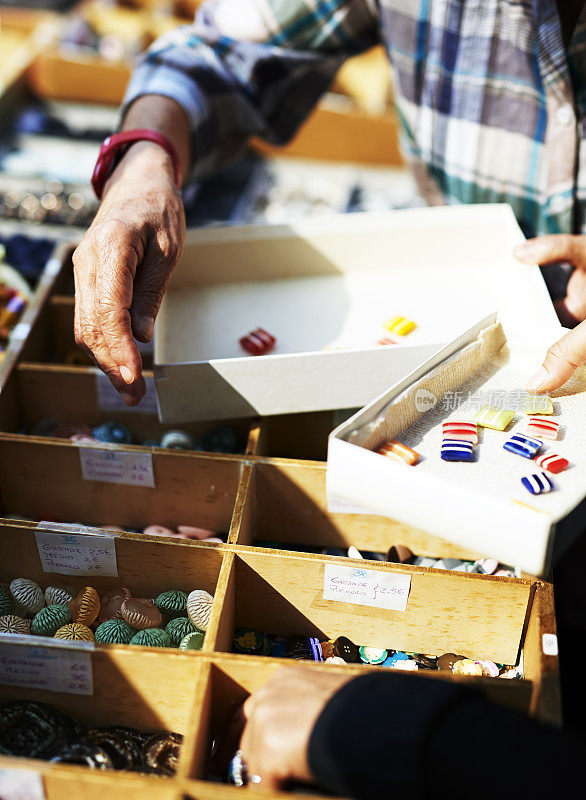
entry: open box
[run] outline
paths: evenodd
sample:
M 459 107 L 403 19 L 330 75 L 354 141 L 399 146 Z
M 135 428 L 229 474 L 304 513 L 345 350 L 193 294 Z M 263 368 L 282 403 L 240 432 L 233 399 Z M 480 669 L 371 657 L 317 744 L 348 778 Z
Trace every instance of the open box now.
M 553 340 L 540 328 L 529 329 L 529 337 L 517 335 L 494 314 L 487 317 L 333 431 L 329 440 L 327 483 L 331 511 L 337 508 L 337 498 L 421 529 L 466 548 L 478 550 L 534 575 L 548 574 L 556 541 L 556 558 L 584 528 L 584 499 L 586 495 L 586 449 L 584 435 L 584 415 L 586 411 L 586 368 L 580 368 L 565 386 L 553 393 L 554 413 L 560 425 L 559 441 L 544 440 L 542 452 L 559 453 L 570 461 L 570 468 L 551 477 L 555 490 L 542 495 L 530 495 L 521 482 L 521 476 L 541 471 L 534 462 L 504 451 L 503 446 L 513 433 L 525 432 L 528 418 L 524 411 L 528 393 L 521 389 Z M 479 443 L 473 463 L 441 461 L 442 422 L 449 420 L 470 420 L 485 404 L 515 411 L 515 416 L 504 433 L 479 426 Z M 393 438 L 420 452 L 420 460 L 412 467 L 382 456 L 375 451 Z
M 499 307 L 514 331 L 534 327 L 560 329 L 540 272 L 513 259 L 512 250 L 523 238 L 510 207 L 502 205 L 418 209 L 378 214 L 359 214 L 300 221 L 288 226 L 250 226 L 191 232 L 164 299 L 155 330 L 155 373 L 161 419 L 166 422 L 290 413 L 362 406 L 438 351 L 442 345 L 494 309 Z M 275 350 L 261 357 L 244 356 L 238 339 L 260 325 L 277 337 Z M 384 332 L 383 323 L 397 313 L 417 321 L 417 327 L 400 345 L 376 346 Z

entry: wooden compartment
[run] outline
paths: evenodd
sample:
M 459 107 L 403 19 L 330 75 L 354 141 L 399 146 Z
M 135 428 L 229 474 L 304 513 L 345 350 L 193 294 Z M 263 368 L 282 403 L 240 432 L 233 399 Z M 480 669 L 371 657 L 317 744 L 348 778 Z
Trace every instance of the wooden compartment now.
M 348 547 L 352 544 L 360 550 L 386 552 L 391 545 L 402 544 L 408 546 L 416 555 L 474 560 L 482 555 L 459 547 L 419 530 L 384 517 L 366 514 L 328 514 L 325 485 L 326 464 L 280 459 L 257 459 L 244 474 L 237 505 L 238 525 L 233 525 L 230 541 L 235 544 L 254 545 L 257 540 L 294 545 L 308 545 L 314 547 Z
M 514 665 L 523 657 L 524 681 L 490 680 L 515 685 L 521 694 L 526 691 L 525 703 L 531 712 L 545 719 L 557 719 L 560 715 L 557 657 L 543 654 L 543 634 L 555 634 L 552 585 L 533 579 L 509 579 L 399 565 L 377 564 L 376 571 L 406 575 L 411 579 L 406 612 L 392 611 L 323 599 L 325 564 L 334 562 L 364 567 L 366 563 L 309 555 L 293 555 L 275 552 L 263 553 L 253 548 L 236 547 L 234 553 L 226 556 L 217 585 L 224 602 L 215 606 L 208 631 L 215 641 L 217 650 L 231 652 L 234 630 L 240 628 L 250 628 L 277 635 L 304 635 L 332 639 L 344 635 L 356 643 L 435 655 L 453 651 L 471 658 L 488 658 L 498 663 Z M 269 663 L 287 663 L 280 659 L 245 657 Z
M 101 597 L 113 588 L 126 587 L 134 597 L 152 598 L 165 591 L 172 589 L 179 589 L 188 593 L 196 589 L 202 589 L 213 595 L 216 603 L 221 606 L 223 602 L 223 594 L 217 587 L 225 549 L 183 540 L 171 540 L 134 534 L 125 534 L 115 539 L 116 558 L 118 577 L 110 577 L 96 574 L 88 575 L 73 575 L 45 572 L 39 554 L 34 527 L 2 521 L 0 525 L 0 546 L 4 555 L 0 567 L 0 583 L 8 583 L 19 576 L 35 581 L 44 591 L 48 586 L 62 584 L 70 587 L 75 592 L 88 585 L 93 586 Z M 203 651 L 210 652 L 215 649 L 214 636 L 206 634 Z M 140 650 L 145 653 L 152 653 L 154 649 L 119 645 L 124 650 Z M 96 645 L 97 649 L 113 649 L 107 645 Z M 199 650 L 188 655 L 200 655 Z M 164 652 L 174 653 L 175 649 Z
M 184 735 L 183 748 L 177 775 L 183 775 L 193 759 L 188 755 L 192 747 L 192 718 L 195 712 L 202 664 L 200 660 L 184 654 L 110 649 L 93 651 L 91 655 L 93 678 L 93 694 L 85 696 L 18 687 L 0 686 L 0 703 L 15 699 L 45 702 L 89 726 L 125 725 L 149 732 L 168 730 Z M 98 798 L 109 792 L 110 797 L 123 796 L 137 799 L 144 796 L 168 800 L 179 797 L 174 778 L 110 771 L 98 773 L 81 766 L 49 764 L 40 760 L 0 756 L 0 767 L 26 768 L 41 772 L 47 800 L 60 800 L 66 795 L 70 798 Z
M 70 442 L 0 434 L 0 490 L 2 513 L 19 515 L 32 520 L 46 520 L 82 523 L 86 525 L 113 525 L 132 528 L 142 528 L 154 523 L 172 527 L 182 524 L 193 525 L 217 531 L 228 531 L 231 522 L 241 469 L 241 461 L 237 456 L 202 455 L 177 451 L 151 451 L 155 488 L 83 479 L 78 446 Z M 144 453 L 144 448 L 129 447 L 125 450 Z M 118 449 L 111 445 L 104 445 L 102 449 Z
M 13 432 L 23 430 L 31 434 L 36 425 L 43 420 L 54 420 L 60 422 L 79 422 L 93 427 L 105 421 L 116 421 L 126 426 L 130 431 L 137 446 L 145 439 L 159 440 L 163 433 L 177 426 L 160 423 L 156 411 L 143 410 L 143 403 L 129 410 L 120 403 L 120 408 L 110 408 L 103 398 L 101 404 L 99 384 L 105 379 L 94 367 L 82 367 L 25 363 L 18 366 L 11 386 L 7 386 L 5 395 L 0 397 L 0 425 L 2 429 Z M 251 453 L 256 447 L 256 425 L 249 420 L 231 420 L 226 423 L 237 433 L 239 453 Z M 218 425 L 213 422 L 201 422 L 182 425 L 180 429 L 188 431 L 198 437 Z M 146 371 L 145 378 L 152 383 L 152 373 Z M 154 399 L 154 383 L 152 389 Z
M 299 459 L 325 462 L 327 457 L 328 436 L 341 420 L 347 419 L 353 412 L 349 410 L 345 412 L 329 411 L 296 414 L 279 415 L 272 417 L 265 417 L 261 419 L 256 455 L 283 458 Z

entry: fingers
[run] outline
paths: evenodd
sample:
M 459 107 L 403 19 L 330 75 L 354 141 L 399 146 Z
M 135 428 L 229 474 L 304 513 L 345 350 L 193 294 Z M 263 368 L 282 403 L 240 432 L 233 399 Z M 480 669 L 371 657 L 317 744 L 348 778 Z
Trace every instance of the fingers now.
M 528 264 L 538 264 L 542 265 L 560 262 L 568 262 L 580 269 L 586 269 L 586 236 L 561 234 L 543 236 L 532 239 L 523 244 L 516 247 L 514 251 L 515 257 Z
M 134 290 L 130 310 L 130 314 L 133 334 L 139 341 L 146 342 L 151 340 L 155 321 L 172 272 L 176 265 L 182 247 L 183 237 L 183 232 L 180 219 L 173 224 L 168 226 L 161 230 L 149 242 L 144 258 L 138 267 L 134 281 Z
M 538 371 L 529 381 L 526 388 L 530 391 L 541 393 L 552 391 L 566 383 L 573 374 L 576 368 L 586 362 L 586 322 L 583 322 L 557 342 L 549 348 L 542 366 Z
M 73 255 L 76 298 L 74 323 L 76 343 L 84 349 L 107 375 L 128 406 L 136 405 L 143 396 L 145 389 L 140 355 L 132 336 L 129 308 L 132 299 L 133 279 L 139 255 L 128 230 L 120 223 L 114 221 L 104 223 L 90 230 Z

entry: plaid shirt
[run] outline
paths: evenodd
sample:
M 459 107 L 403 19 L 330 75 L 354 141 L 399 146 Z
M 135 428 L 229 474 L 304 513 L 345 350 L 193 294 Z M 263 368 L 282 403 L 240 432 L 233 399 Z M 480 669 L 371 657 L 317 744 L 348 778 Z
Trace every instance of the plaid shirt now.
M 412 162 L 429 203 L 510 202 L 527 235 L 586 230 L 586 10 L 581 16 L 566 51 L 554 0 L 211 0 L 199 9 L 195 22 L 159 38 L 137 66 L 127 92 L 125 107 L 139 95 L 152 93 L 170 96 L 186 109 L 192 126 L 193 177 L 203 176 L 235 156 L 252 133 L 276 144 L 287 142 L 326 89 L 343 60 L 382 41 L 393 69 L 404 151 Z

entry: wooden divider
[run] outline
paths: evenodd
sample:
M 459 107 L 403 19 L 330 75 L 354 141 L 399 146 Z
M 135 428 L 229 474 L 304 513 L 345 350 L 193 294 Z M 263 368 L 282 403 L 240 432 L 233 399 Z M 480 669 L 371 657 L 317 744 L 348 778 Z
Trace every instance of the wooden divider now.
M 152 449 L 152 459 L 155 488 L 87 480 L 83 479 L 79 446 L 71 442 L 5 434 L 0 434 L 0 495 L 3 514 L 15 514 L 34 520 L 47 520 L 82 523 L 88 525 L 113 525 L 140 529 L 154 523 L 174 527 L 183 524 L 207 528 L 217 532 L 229 530 L 243 461 L 236 456 Z M 126 451 L 144 453 L 145 449 L 127 446 Z M 117 449 L 116 445 L 103 445 L 100 450 Z

